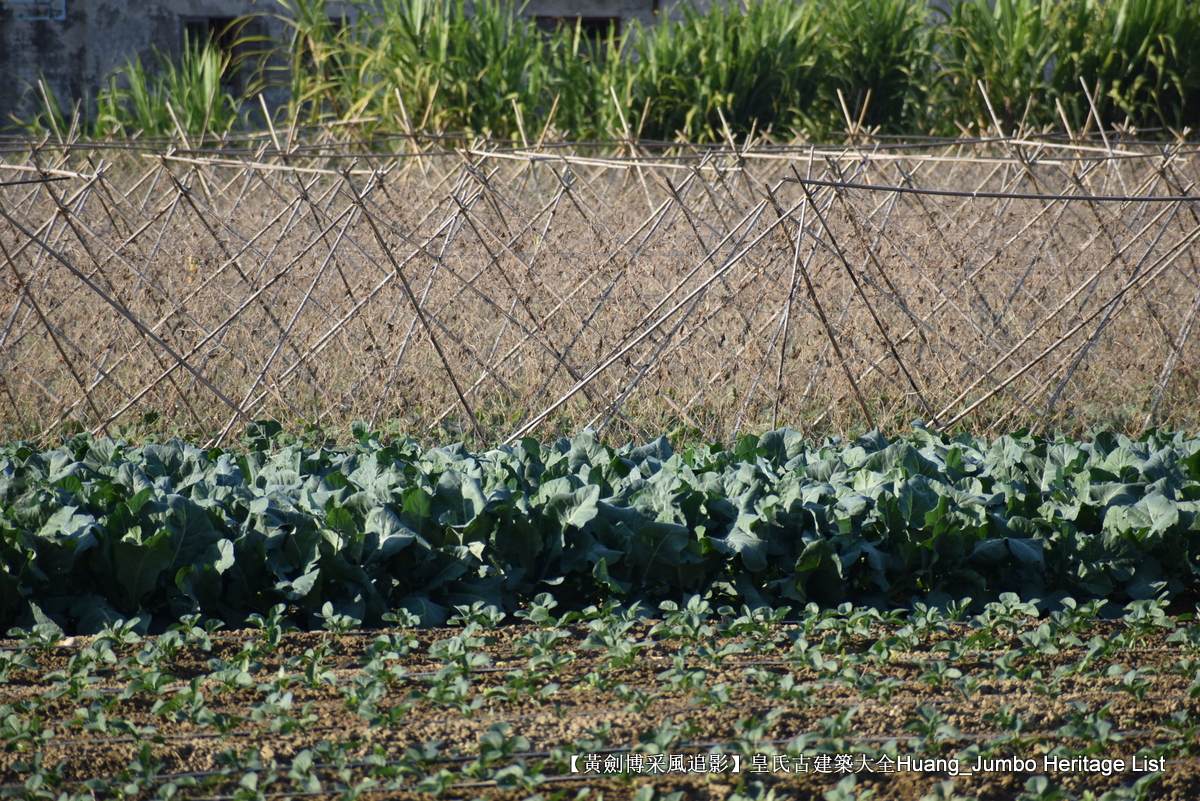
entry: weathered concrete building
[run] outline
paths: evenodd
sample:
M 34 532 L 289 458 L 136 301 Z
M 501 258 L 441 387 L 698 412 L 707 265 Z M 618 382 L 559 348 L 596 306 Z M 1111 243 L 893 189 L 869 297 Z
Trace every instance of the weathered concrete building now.
M 180 53 L 185 39 L 218 34 L 236 19 L 256 15 L 249 33 L 282 40 L 288 35 L 287 23 L 278 17 L 286 11 L 276 0 L 151 0 L 145 3 L 128 0 L 0 0 L 0 130 L 11 122 L 10 115 L 35 103 L 36 84 L 42 76 L 65 107 L 78 98 L 95 97 L 105 77 L 136 54 L 149 66 L 156 62 L 153 52 Z M 660 0 L 531 0 L 524 11 L 549 27 L 559 20 L 580 18 L 587 29 L 604 31 L 612 21 L 622 28 L 635 19 L 650 25 L 659 11 Z M 334 20 L 357 12 L 352 4 L 330 2 L 326 10 Z
M 181 50 L 185 35 L 207 35 L 246 14 L 272 15 L 281 7 L 272 0 L 156 0 L 142 4 L 117 0 L 0 0 L 0 117 L 7 121 L 10 113 L 21 107 L 22 99 L 43 78 L 65 107 L 78 98 L 95 97 L 104 78 L 135 55 L 148 64 L 155 64 L 154 49 L 173 54 Z M 284 34 L 284 23 L 265 16 L 259 23 L 265 34 Z

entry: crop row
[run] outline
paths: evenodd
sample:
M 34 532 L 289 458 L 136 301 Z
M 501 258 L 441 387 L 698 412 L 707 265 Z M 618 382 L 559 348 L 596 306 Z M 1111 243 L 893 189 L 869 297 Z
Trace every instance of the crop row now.
M 282 602 L 309 625 L 319 625 L 324 606 L 377 626 L 385 615 L 404 609 L 429 626 L 444 622 L 452 606 L 481 601 L 512 613 L 543 591 L 575 609 L 609 599 L 676 600 L 695 593 L 753 607 L 812 601 L 829 606 L 849 601 L 884 609 L 975 598 L 978 606 L 1009 591 L 1054 603 L 1062 596 L 1123 602 L 1195 591 L 1200 487 L 1200 440 L 1149 433 L 1139 441 L 1100 432 L 1090 443 L 1007 435 L 992 442 L 964 435 L 951 440 L 919 427 L 892 442 L 877 434 L 816 445 L 787 429 L 741 439 L 732 450 L 700 445 L 677 455 L 665 438 L 645 446 L 607 447 L 589 431 L 546 447 L 531 439 L 478 454 L 457 446 L 423 449 L 411 441 L 386 444 L 362 429 L 355 447 L 329 449 L 284 442 L 278 425 L 254 425 L 244 451 L 202 450 L 176 440 L 138 447 L 82 434 L 47 452 L 19 442 L 0 451 L 0 589 L 3 626 L 53 621 L 73 632 L 95 632 L 114 619 L 143 616 L 159 631 L 188 613 L 239 623 Z
M 507 2 L 453 0 L 386 0 L 358 3 L 353 20 L 332 20 L 324 0 L 279 0 L 294 34 L 289 42 L 245 42 L 238 63 L 214 50 L 185 54 L 178 65 L 165 55 L 156 69 L 133 59 L 100 91 L 91 130 L 94 135 L 228 132 L 262 109 L 255 94 L 274 81 L 290 87 L 289 120 L 299 122 L 372 119 L 380 130 L 468 131 L 533 140 L 549 127 L 572 138 L 718 141 L 767 129 L 782 137 L 801 130 L 814 137 L 856 126 L 892 133 L 957 135 L 963 130 L 1067 125 L 1077 133 L 1100 123 L 1180 131 L 1200 118 L 1200 8 L 1184 0 L 953 0 L 935 5 L 919 0 L 831 0 L 823 3 L 751 0 L 743 5 L 717 1 L 704 13 L 684 3 L 674 18 L 591 37 L 577 22 L 549 32 Z M 58 100 L 45 94 L 43 111 L 25 124 L 33 130 L 68 127 Z M 221 76 L 236 68 L 252 75 L 245 97 L 224 93 Z M 289 55 L 282 71 L 277 57 L 259 58 L 268 52 Z
M 1134 602 L 1114 621 L 1097 619 L 1098 606 L 1066 601 L 1058 612 L 1040 616 L 1036 607 L 1009 596 L 973 615 L 963 606 L 886 614 L 859 608 L 788 610 L 714 608 L 700 598 L 656 609 L 610 606 L 560 614 L 548 594 L 531 603 L 524 626 L 499 626 L 505 615 L 482 604 L 458 608 L 449 629 L 396 628 L 354 635 L 353 621 L 329 613 L 323 632 L 297 633 L 277 608 L 253 621 L 252 631 L 223 633 L 219 622 L 187 618 L 156 639 L 141 636 L 142 620 L 115 622 L 93 637 L 68 639 L 48 624 L 13 632 L 0 653 L 0 777 L 6 795 L 25 798 L 194 797 L 265 798 L 279 795 L 361 797 L 473 796 L 485 791 L 577 798 L 580 783 L 611 796 L 650 799 L 637 785 L 652 786 L 660 799 L 705 782 L 729 785 L 744 798 L 769 798 L 771 790 L 827 792 L 826 798 L 867 798 L 872 789 L 887 796 L 910 772 L 933 798 L 1016 797 L 1129 799 L 1149 797 L 1155 783 L 1193 789 L 1200 714 L 1200 635 L 1191 616 L 1169 618 L 1160 602 Z M 1006 774 L 966 776 L 968 766 L 1001 762 L 1018 768 Z M 646 773 L 659 755 L 684 767 L 656 775 Z

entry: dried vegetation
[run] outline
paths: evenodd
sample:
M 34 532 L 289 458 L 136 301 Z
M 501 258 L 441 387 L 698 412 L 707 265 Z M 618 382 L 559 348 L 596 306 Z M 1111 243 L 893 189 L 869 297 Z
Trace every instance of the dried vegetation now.
M 995 433 L 1024 426 L 1080 432 L 1102 424 L 1132 433 L 1152 425 L 1193 429 L 1200 388 L 1193 328 L 1200 305 L 1200 206 L 1192 199 L 1198 169 L 1192 145 L 1034 139 L 893 144 L 860 136 L 832 149 L 758 144 L 654 150 L 627 143 L 594 150 L 572 145 L 405 138 L 356 142 L 353 127 L 252 135 L 218 149 L 12 140 L 3 145 L 0 196 L 0 432 L 4 439 L 54 437 L 65 429 L 133 436 L 178 434 L 193 440 L 225 442 L 254 419 L 277 418 L 294 430 L 337 436 L 352 420 L 420 439 L 464 438 L 477 445 L 530 433 L 543 438 L 592 426 L 614 439 L 728 440 L 737 433 L 785 424 L 815 435 L 897 428 L 918 417 L 937 427 Z

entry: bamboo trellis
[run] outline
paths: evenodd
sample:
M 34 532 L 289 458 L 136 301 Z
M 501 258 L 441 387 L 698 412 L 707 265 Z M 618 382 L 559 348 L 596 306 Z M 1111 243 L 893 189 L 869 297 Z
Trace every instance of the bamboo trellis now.
M 177 433 L 216 443 L 230 440 L 251 421 L 272 417 L 297 428 L 342 429 L 352 421 L 419 437 L 504 441 L 595 427 L 621 439 L 679 433 L 715 441 L 781 424 L 818 435 L 909 423 L 994 433 L 1024 426 L 1081 430 L 1104 424 L 1131 431 L 1159 424 L 1194 430 L 1200 395 L 1193 330 L 1200 303 L 1196 148 L 1188 144 L 1096 144 L 1033 138 L 891 144 L 862 138 L 843 147 L 574 145 L 407 138 L 363 143 L 331 129 L 288 137 L 250 136 L 211 150 L 181 150 L 167 144 L 0 141 L 0 422 L 7 440 L 81 430 L 110 434 Z

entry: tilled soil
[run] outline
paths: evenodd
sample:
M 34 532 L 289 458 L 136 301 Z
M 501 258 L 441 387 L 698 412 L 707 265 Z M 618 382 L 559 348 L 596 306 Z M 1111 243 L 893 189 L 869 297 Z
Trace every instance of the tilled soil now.
M 646 621 L 549 629 L 529 626 L 297 633 L 253 630 L 170 638 L 72 638 L 56 643 L 2 641 L 0 700 L 0 781 L 6 794 L 28 797 L 257 798 L 291 797 L 486 798 L 654 798 L 682 792 L 681 798 L 813 798 L 938 799 L 1088 798 L 1200 798 L 1197 637 L 1181 637 L 1160 622 L 1155 628 L 1093 621 L 1084 629 L 1034 639 L 1035 620 L 1018 629 L 985 632 L 965 624 L 945 624 L 923 632 L 881 624 L 849 634 L 777 624 L 729 635 L 707 626 L 672 627 Z

